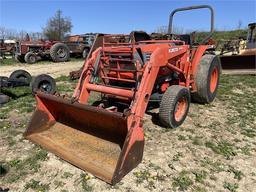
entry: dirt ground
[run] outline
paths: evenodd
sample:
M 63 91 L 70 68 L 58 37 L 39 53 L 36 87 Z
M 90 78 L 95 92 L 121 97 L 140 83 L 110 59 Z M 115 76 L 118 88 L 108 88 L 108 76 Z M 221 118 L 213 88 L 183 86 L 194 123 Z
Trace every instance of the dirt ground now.
M 142 163 L 122 179 L 120 183 L 114 186 L 107 184 L 89 173 L 83 171 L 24 139 L 22 135 L 30 118 L 35 106 L 34 99 L 27 89 L 5 90 L 5 94 L 10 92 L 17 96 L 9 103 L 0 109 L 0 163 L 1 167 L 0 188 L 8 188 L 12 191 L 58 191 L 62 192 L 73 191 L 136 191 L 140 192 L 153 191 L 185 191 L 204 192 L 208 191 L 255 192 L 256 188 L 256 104 L 255 98 L 256 92 L 256 82 L 255 76 L 222 76 L 216 101 L 209 105 L 191 104 L 190 111 L 186 120 L 182 126 L 176 129 L 169 129 L 159 126 L 158 119 L 158 109 L 149 110 L 144 118 L 145 144 L 144 154 Z M 51 75 L 58 76 L 57 69 L 64 69 L 59 72 L 67 75 L 68 69 L 61 68 L 67 65 L 63 64 L 56 66 L 51 65 L 38 68 L 33 66 L 29 71 L 35 74 L 42 69 L 46 71 L 49 66 Z M 64 77 L 57 78 L 58 91 L 62 93 L 71 92 L 75 84 Z M 13 68 L 7 66 L 0 69 L 2 76 L 2 69 L 7 76 Z M 78 69 L 82 63 L 76 63 Z
M 13 65 L 7 65 L 1 66 L 0 64 L 0 76 L 8 76 L 15 70 L 17 70 L 22 69 L 27 71 L 33 76 L 39 75 L 42 74 L 46 74 L 50 75 L 55 78 L 60 76 L 63 75 L 69 75 L 69 71 L 70 72 L 74 70 L 77 70 L 83 66 L 84 61 L 80 60 L 82 61 L 73 61 L 56 63 L 44 61 L 45 62 L 41 62 L 34 64 L 24 64 L 16 63 Z

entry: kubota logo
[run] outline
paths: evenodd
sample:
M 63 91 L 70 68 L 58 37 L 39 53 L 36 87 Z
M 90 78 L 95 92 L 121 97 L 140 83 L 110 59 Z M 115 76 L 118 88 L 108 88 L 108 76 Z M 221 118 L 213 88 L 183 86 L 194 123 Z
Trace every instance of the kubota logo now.
M 178 51 L 184 48 L 179 47 L 176 47 L 174 48 L 170 48 L 169 51 L 170 53 Z

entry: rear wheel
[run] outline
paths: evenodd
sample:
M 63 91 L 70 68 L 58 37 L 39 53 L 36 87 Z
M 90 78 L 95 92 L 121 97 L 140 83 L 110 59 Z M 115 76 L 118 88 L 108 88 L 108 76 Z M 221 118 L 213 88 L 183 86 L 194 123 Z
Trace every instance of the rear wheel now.
M 30 52 L 26 53 L 26 54 L 24 58 L 26 63 L 31 64 L 33 64 L 37 62 L 37 58 L 36 54 L 32 53 L 33 52 Z
M 32 79 L 31 75 L 26 71 L 24 70 L 17 70 L 13 72 L 12 72 L 10 76 L 9 77 L 10 80 L 19 81 L 23 81 L 27 84 L 29 85 Z
M 32 91 L 34 94 L 38 91 L 45 92 L 50 94 L 54 94 L 56 90 L 56 83 L 54 79 L 50 76 L 45 74 L 40 75 L 36 76 L 32 83 Z
M 202 57 L 198 66 L 196 73 L 195 79 L 195 83 L 197 90 L 196 92 L 192 94 L 192 99 L 197 102 L 200 103 L 204 104 L 212 102 L 216 96 L 217 92 L 221 70 L 221 68 L 220 61 L 218 57 L 214 55 L 209 55 L 207 54 Z
M 189 90 L 185 87 L 183 87 L 178 85 L 174 85 L 170 87 L 169 87 L 163 96 L 160 104 L 159 115 L 160 122 L 166 127 L 171 128 L 175 128 L 181 125 L 184 121 L 187 115 L 189 109 L 190 103 L 190 95 Z
M 57 43 L 53 45 L 50 50 L 50 55 L 53 61 L 57 62 L 61 62 L 69 60 L 70 54 L 70 52 L 68 46 L 62 43 Z

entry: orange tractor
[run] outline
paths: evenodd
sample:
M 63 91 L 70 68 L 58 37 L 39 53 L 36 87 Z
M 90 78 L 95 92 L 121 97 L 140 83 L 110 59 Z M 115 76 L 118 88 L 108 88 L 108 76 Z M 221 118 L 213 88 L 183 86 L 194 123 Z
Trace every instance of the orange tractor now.
M 218 57 L 207 53 L 208 45 L 201 44 L 194 45 L 182 40 L 144 40 L 138 41 L 128 35 L 103 35 L 103 46 L 95 50 L 85 62 L 81 76 L 73 95 L 71 99 L 39 92 L 36 94 L 37 108 L 24 135 L 28 139 L 38 144 L 74 165 L 91 173 L 109 183 L 114 184 L 120 181 L 123 177 L 140 163 L 143 156 L 144 144 L 143 121 L 144 114 L 150 101 L 156 101 L 160 103 L 159 121 L 166 127 L 174 128 L 179 126 L 184 122 L 189 109 L 191 98 L 201 103 L 211 103 L 215 98 L 219 81 L 221 67 Z M 173 15 L 178 11 L 203 8 L 208 8 L 211 12 L 212 22 L 210 35 L 204 41 L 208 39 L 213 32 L 213 9 L 208 6 L 195 6 L 174 10 L 170 16 L 169 34 L 171 34 Z M 101 94 L 101 100 L 90 105 L 89 101 L 94 91 Z M 181 39 L 189 39 L 190 35 L 181 35 Z

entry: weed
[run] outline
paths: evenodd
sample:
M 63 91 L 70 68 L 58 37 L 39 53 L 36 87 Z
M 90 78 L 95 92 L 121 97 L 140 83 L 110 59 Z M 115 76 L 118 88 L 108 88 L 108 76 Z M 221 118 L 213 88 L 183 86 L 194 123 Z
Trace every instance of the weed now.
M 64 172 L 64 174 L 60 177 L 65 179 L 73 177 L 73 174 L 69 172 Z
M 237 154 L 234 149 L 233 145 L 225 141 L 221 141 L 216 143 L 216 144 L 212 142 L 208 141 L 205 144 L 205 146 L 212 149 L 215 153 L 220 154 L 226 157 L 226 159 L 230 159 L 231 156 L 236 156 Z
M 55 188 L 56 190 L 58 187 L 62 187 L 66 184 L 64 182 L 55 180 L 54 182 Z
M 240 149 L 242 154 L 247 155 L 251 155 L 250 150 L 251 149 L 247 146 L 242 147 Z
M 212 161 L 211 159 L 207 158 L 203 159 L 205 160 L 201 160 L 201 166 L 205 167 L 209 167 L 209 170 L 214 172 L 218 172 L 217 173 L 225 170 L 224 165 L 218 161 Z
M 178 177 L 174 177 L 173 180 L 174 180 L 172 184 L 174 188 L 177 188 L 182 191 L 187 190 L 189 187 L 190 186 L 194 183 L 193 182 L 188 176 L 186 172 L 182 171 L 179 175 Z
M 82 173 L 80 176 L 80 179 L 82 180 L 80 180 L 82 184 L 82 187 L 84 191 L 93 191 L 93 187 L 89 185 L 88 184 L 88 180 L 92 179 L 91 178 L 86 172 L 86 174 Z
M 242 128 L 241 134 L 242 134 L 248 137 L 252 138 L 256 136 L 256 132 L 255 129 L 249 128 L 244 128 L 243 130 Z
M 200 183 L 204 183 L 204 179 L 205 180 L 207 176 L 207 172 L 203 170 L 199 171 L 200 170 L 197 170 L 192 172 L 195 176 L 195 181 Z
M 187 140 L 185 136 L 181 135 L 178 135 L 178 140 L 182 140 L 183 141 Z
M 203 143 L 201 139 L 201 137 L 196 136 L 192 138 L 192 144 L 197 145 L 203 145 Z
M 49 184 L 43 184 L 39 182 L 41 181 L 37 181 L 33 179 L 32 179 L 27 183 L 26 184 L 24 188 L 24 192 L 25 191 L 28 189 L 33 189 L 34 191 L 41 192 L 49 191 Z
M 182 156 L 183 158 L 183 154 L 180 152 L 179 152 L 173 156 L 173 161 L 179 161 Z
M 234 174 L 234 178 L 238 180 L 241 180 L 243 175 L 245 175 L 239 170 L 238 170 L 231 166 L 230 165 L 227 171 Z
M 199 186 L 193 186 L 192 191 L 195 192 L 206 192 L 208 191 L 204 188 Z
M 23 160 L 16 159 L 14 160 L 9 161 L 7 164 L 11 169 L 12 167 L 10 174 L 8 175 L 7 182 L 10 183 L 14 182 L 20 179 L 20 177 L 28 174 L 29 172 L 36 171 L 40 168 L 40 161 L 43 161 L 47 159 L 47 153 L 46 151 L 39 148 L 33 155 Z
M 146 180 L 147 182 L 148 180 L 151 176 L 151 174 L 146 170 L 141 170 L 143 171 L 134 172 L 134 174 L 136 177 L 136 182 L 137 184 L 141 183 Z
M 149 163 L 149 167 L 153 168 L 155 170 L 160 170 L 161 168 L 161 167 L 151 162 Z
M 223 186 L 226 190 L 227 189 L 232 192 L 235 192 L 238 188 L 239 187 L 237 183 L 235 183 L 233 184 L 228 182 L 224 182 Z

